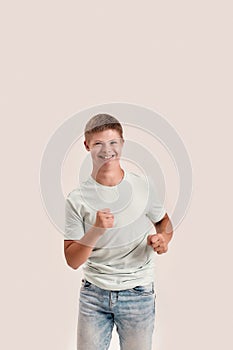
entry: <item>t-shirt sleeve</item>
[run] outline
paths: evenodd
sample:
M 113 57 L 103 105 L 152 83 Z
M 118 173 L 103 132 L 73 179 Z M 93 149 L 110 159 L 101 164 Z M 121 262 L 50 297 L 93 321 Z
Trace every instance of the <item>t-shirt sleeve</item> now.
M 80 203 L 76 200 L 72 199 L 70 194 L 69 194 L 66 199 L 65 206 L 65 226 L 64 239 L 67 240 L 78 240 L 82 238 L 84 234 L 84 228 L 83 219 L 80 212 L 80 207 L 81 207 Z
M 149 177 L 148 179 L 149 185 L 149 197 L 147 213 L 146 214 L 153 223 L 159 222 L 164 216 L 166 214 L 166 210 L 161 200 L 156 186 L 153 180 Z

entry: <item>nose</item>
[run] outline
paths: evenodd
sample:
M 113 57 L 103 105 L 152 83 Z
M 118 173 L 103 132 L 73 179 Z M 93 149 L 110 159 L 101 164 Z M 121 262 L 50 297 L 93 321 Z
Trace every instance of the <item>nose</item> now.
M 109 150 L 110 152 L 112 148 L 110 144 L 108 143 L 103 143 L 102 147 L 102 151 L 108 152 Z

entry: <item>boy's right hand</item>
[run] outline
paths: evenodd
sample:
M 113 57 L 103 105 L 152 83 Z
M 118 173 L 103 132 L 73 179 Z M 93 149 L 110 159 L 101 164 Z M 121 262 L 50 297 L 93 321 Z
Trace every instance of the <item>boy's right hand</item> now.
M 104 208 L 106 209 L 102 209 L 98 211 L 97 210 L 96 216 L 96 220 L 94 226 L 94 227 L 107 229 L 108 228 L 112 228 L 113 226 L 114 219 L 114 215 L 111 213 L 109 208 Z

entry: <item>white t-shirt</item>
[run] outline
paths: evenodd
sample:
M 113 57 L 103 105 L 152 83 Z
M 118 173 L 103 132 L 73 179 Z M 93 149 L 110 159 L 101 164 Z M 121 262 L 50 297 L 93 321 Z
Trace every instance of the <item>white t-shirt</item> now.
M 114 216 L 114 224 L 112 228 L 107 229 L 103 235 L 99 238 L 91 254 L 83 266 L 84 277 L 92 283 L 101 288 L 109 290 L 120 290 L 129 289 L 139 285 L 145 285 L 153 281 L 154 253 L 152 247 L 147 245 L 147 236 L 156 232 L 153 224 L 161 220 L 164 216 L 166 212 L 164 207 L 161 203 L 155 186 L 150 178 L 124 170 L 124 176 L 120 183 L 114 186 L 105 186 L 95 181 L 91 176 L 76 189 L 69 193 L 66 199 L 65 222 L 65 240 L 79 240 L 90 228 L 95 223 L 96 215 L 96 211 L 109 207 Z

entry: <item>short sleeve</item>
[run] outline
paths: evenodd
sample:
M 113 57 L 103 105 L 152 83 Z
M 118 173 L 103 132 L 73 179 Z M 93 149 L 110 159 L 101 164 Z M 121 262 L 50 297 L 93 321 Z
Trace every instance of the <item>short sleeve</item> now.
M 84 228 L 83 219 L 80 213 L 79 209 L 80 205 L 79 203 L 75 202 L 71 199 L 70 195 L 66 198 L 65 207 L 65 230 L 64 239 L 67 240 L 77 240 L 81 239 L 84 234 Z
M 155 184 L 151 178 L 149 177 L 148 176 L 149 188 L 149 200 L 146 214 L 153 223 L 159 222 L 165 215 L 166 214 L 166 210 L 161 200 L 157 189 Z

